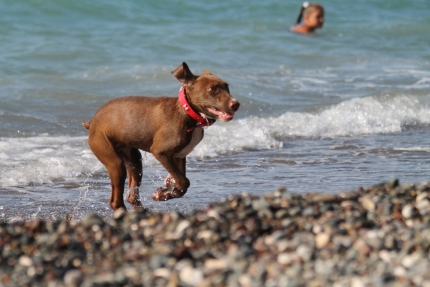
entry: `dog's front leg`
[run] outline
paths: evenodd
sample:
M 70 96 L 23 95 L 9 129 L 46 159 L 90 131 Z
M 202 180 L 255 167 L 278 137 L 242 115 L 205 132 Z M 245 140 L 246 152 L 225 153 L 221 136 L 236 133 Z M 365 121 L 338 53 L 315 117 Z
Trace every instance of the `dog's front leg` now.
M 186 175 L 186 158 L 174 158 L 175 163 L 180 170 L 185 177 Z M 164 187 L 170 190 L 174 190 L 175 186 L 175 181 L 171 174 L 168 174 L 165 179 L 164 182 Z
M 169 199 L 182 197 L 186 192 L 190 185 L 189 181 L 185 175 L 185 166 L 186 162 L 185 158 L 174 158 L 170 156 L 165 155 L 162 153 L 156 153 L 152 152 L 156 158 L 163 166 L 169 173 L 165 181 L 165 188 L 159 188 L 153 193 L 152 198 L 155 201 L 164 201 Z

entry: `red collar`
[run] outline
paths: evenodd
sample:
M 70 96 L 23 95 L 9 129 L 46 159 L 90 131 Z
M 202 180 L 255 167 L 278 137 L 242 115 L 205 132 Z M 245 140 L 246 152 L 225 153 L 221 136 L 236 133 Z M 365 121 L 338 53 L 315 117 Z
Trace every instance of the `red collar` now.
M 196 128 L 208 126 L 212 125 L 216 121 L 212 119 L 207 119 L 203 117 L 192 109 L 187 100 L 185 94 L 185 87 L 181 87 L 178 93 L 179 102 L 186 113 L 193 119 L 199 123 L 199 124 L 192 128 L 187 130 L 187 132 L 191 132 L 192 131 Z

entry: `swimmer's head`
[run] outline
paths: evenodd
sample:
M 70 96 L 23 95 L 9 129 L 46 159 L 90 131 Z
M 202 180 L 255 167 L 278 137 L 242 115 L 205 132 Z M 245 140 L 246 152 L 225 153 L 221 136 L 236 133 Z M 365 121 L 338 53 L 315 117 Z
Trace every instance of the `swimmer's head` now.
M 303 17 L 303 24 L 313 30 L 314 29 L 320 28 L 323 26 L 324 20 L 324 10 L 323 6 L 317 3 L 313 3 L 305 2 L 302 5 L 302 6 L 296 21 L 296 25 L 300 23 Z

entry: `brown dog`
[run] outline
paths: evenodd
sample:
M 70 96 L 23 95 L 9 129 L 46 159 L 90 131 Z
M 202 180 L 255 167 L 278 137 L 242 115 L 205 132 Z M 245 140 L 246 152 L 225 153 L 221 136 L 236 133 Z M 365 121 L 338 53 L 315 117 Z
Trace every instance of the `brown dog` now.
M 178 98 L 133 96 L 114 99 L 101 106 L 90 121 L 84 122 L 83 126 L 89 130 L 89 146 L 95 155 L 107 169 L 111 181 L 112 191 L 110 199 L 110 206 L 115 210 L 125 207 L 123 197 L 125 181 L 127 174 L 129 181 L 128 185 L 129 193 L 127 200 L 135 209 L 142 209 L 138 188 L 141 184 L 142 172 L 142 166 L 140 150 L 151 152 L 169 173 L 164 183 L 165 187 L 157 189 L 153 194 L 153 200 L 166 200 L 182 197 L 190 186 L 190 182 L 186 176 L 186 157 L 203 138 L 203 131 L 202 127 L 210 125 L 217 120 L 230 121 L 239 107 L 239 102 L 231 97 L 227 83 L 208 72 L 204 72 L 199 76 L 194 76 L 185 62 L 171 73 L 182 83 Z

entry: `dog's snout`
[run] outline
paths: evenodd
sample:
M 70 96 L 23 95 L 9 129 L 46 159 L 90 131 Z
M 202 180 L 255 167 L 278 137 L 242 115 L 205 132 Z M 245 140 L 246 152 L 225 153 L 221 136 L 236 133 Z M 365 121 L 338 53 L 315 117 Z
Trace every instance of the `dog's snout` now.
M 240 104 L 238 101 L 234 100 L 230 102 L 230 108 L 234 111 L 236 112 L 239 108 Z

